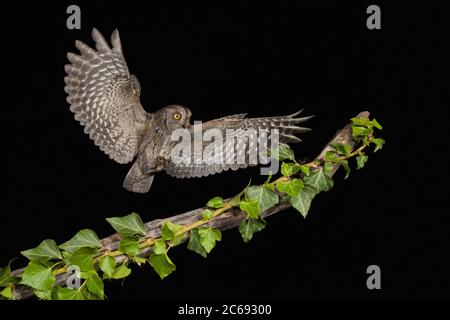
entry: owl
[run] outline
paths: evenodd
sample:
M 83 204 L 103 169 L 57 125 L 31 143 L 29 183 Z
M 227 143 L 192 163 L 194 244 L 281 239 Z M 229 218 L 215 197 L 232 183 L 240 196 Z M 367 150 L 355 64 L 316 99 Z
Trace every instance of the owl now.
M 201 127 L 191 124 L 191 111 L 186 107 L 179 105 L 169 105 L 153 113 L 146 112 L 140 101 L 141 86 L 136 76 L 129 72 L 124 56 L 118 31 L 112 33 L 110 46 L 100 32 L 94 28 L 91 33 L 95 44 L 95 50 L 79 40 L 74 43 L 81 54 L 67 53 L 70 64 L 65 65 L 65 90 L 68 95 L 67 100 L 76 120 L 84 127 L 84 131 L 97 146 L 113 160 L 121 164 L 134 162 L 124 180 L 123 185 L 125 189 L 138 193 L 145 193 L 149 191 L 156 173 L 161 171 L 178 178 L 202 177 L 230 170 L 235 170 L 263 162 L 259 156 L 256 161 L 250 161 L 250 155 L 260 143 L 256 143 L 254 139 L 245 139 L 249 132 L 259 132 L 264 139 L 258 138 L 266 147 L 274 142 L 287 144 L 302 141 L 293 134 L 305 132 L 311 129 L 297 126 L 312 117 L 296 117 L 300 112 L 286 116 L 255 118 L 247 118 L 245 113 L 227 116 L 202 123 Z M 179 154 L 179 161 L 174 161 L 173 150 L 180 142 L 173 138 L 173 134 L 180 131 L 194 140 L 196 135 L 205 134 L 212 130 L 216 133 L 222 133 L 226 138 L 222 140 L 222 145 L 217 144 L 209 154 L 204 152 L 219 140 L 213 139 L 201 141 L 200 147 L 189 147 Z M 240 156 L 241 161 L 235 161 Z

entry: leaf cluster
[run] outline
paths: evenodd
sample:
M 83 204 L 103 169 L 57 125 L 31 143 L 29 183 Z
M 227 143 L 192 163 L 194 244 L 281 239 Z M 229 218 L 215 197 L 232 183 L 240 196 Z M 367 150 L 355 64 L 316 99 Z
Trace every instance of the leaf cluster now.
M 374 136 L 374 131 L 383 129 L 376 119 L 352 118 L 352 136 L 361 144 L 352 150 L 351 145 L 339 143 L 332 144 L 330 148 L 322 158 L 308 163 L 300 163 L 296 161 L 294 151 L 284 144 L 269 152 L 269 156 L 277 158 L 281 163 L 281 176 L 272 182 L 272 175 L 261 185 L 249 185 L 230 200 L 226 201 L 220 197 L 215 197 L 209 200 L 199 216 L 199 220 L 190 225 L 180 225 L 168 220 L 162 223 L 159 238 L 150 238 L 146 233 L 146 227 L 139 215 L 134 213 L 121 217 L 113 217 L 105 219 L 120 236 L 120 240 L 117 250 L 103 245 L 96 233 L 89 229 L 84 229 L 75 234 L 71 239 L 59 245 L 52 239 L 43 240 L 37 247 L 20 252 L 29 262 L 22 275 L 11 276 L 11 260 L 5 268 L 0 268 L 0 299 L 14 299 L 14 289 L 17 284 L 25 285 L 31 287 L 38 298 L 48 300 L 90 300 L 105 299 L 104 282 L 128 277 L 133 270 L 128 266 L 132 263 L 142 267 L 148 263 L 162 280 L 176 270 L 176 265 L 169 256 L 170 249 L 183 243 L 189 237 L 187 248 L 206 258 L 222 239 L 222 232 L 213 226 L 213 219 L 231 208 L 238 208 L 246 214 L 246 218 L 239 224 L 239 231 L 244 242 L 248 242 L 267 225 L 263 214 L 281 202 L 288 203 L 305 218 L 310 210 L 312 201 L 319 193 L 329 191 L 334 185 L 332 175 L 338 166 L 342 166 L 348 178 L 350 171 L 349 159 L 355 158 L 356 168 L 360 169 L 366 165 L 368 158 L 365 149 L 373 144 L 375 153 L 382 148 L 385 141 Z M 66 272 L 71 267 L 75 267 L 75 275 L 80 281 L 79 288 L 70 288 L 56 283 L 57 276 Z M 142 255 L 143 250 L 152 247 L 149 257 Z

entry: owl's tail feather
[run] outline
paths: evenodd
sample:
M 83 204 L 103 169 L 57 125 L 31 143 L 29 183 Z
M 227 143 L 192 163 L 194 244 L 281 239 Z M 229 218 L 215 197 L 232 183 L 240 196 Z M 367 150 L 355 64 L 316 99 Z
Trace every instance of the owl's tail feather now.
M 132 192 L 141 193 L 146 193 L 150 190 L 154 177 L 153 173 L 149 175 L 143 174 L 137 162 L 135 162 L 129 171 L 123 183 L 123 187 L 128 190 Z

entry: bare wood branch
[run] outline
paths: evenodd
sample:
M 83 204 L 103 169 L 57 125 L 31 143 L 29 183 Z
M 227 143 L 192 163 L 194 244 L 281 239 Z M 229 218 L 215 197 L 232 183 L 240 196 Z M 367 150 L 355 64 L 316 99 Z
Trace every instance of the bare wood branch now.
M 146 235 L 149 238 L 158 238 L 160 234 L 162 223 L 168 221 L 182 225 L 189 225 L 202 219 L 201 214 L 205 207 L 196 209 L 164 219 L 158 219 L 145 223 Z M 221 230 L 225 230 L 237 227 L 246 217 L 246 213 L 236 208 L 232 208 L 213 218 L 204 226 L 210 226 Z M 334 136 L 325 146 L 322 151 L 315 159 L 318 160 L 323 158 L 327 151 L 334 150 L 331 144 L 338 143 L 349 144 L 353 150 L 358 141 L 352 138 L 351 133 L 351 124 L 349 124 L 337 132 Z M 117 250 L 119 245 L 120 237 L 117 233 L 100 240 L 104 248 L 99 251 L 99 255 L 106 249 L 112 251 Z M 33 296 L 33 289 L 23 285 L 18 285 L 14 291 L 16 299 L 27 299 Z M 265 218 L 290 207 L 290 204 L 281 201 L 273 207 L 263 212 L 261 216 Z M 55 286 L 65 286 L 67 275 L 65 273 L 57 276 Z M 142 256 L 149 256 L 152 251 L 152 247 L 147 247 L 141 251 Z M 120 255 L 115 257 L 117 263 L 122 262 L 127 258 L 126 255 Z M 17 276 L 22 274 L 25 268 L 13 270 L 12 275 Z M 364 118 L 369 118 L 369 112 L 365 111 L 358 114 L 357 117 Z M 336 164 L 331 173 L 333 176 L 340 164 Z M 185 238 L 185 242 L 188 239 L 189 235 Z

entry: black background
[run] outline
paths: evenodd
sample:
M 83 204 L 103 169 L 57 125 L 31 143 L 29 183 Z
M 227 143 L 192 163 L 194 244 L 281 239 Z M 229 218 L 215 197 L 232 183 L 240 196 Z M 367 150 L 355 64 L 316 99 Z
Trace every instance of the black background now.
M 366 24 L 368 3 L 354 6 L 340 4 L 283 4 L 257 5 L 244 2 L 233 5 L 186 6 L 145 4 L 141 1 L 116 3 L 99 1 L 94 3 L 79 3 L 82 13 L 82 30 L 67 30 L 66 23 L 68 3 L 17 4 L 3 11 L 3 32 L 2 99 L 3 155 L 6 159 L 1 224 L 1 266 L 24 249 L 36 246 L 43 239 L 52 238 L 60 244 L 82 228 L 92 228 L 101 238 L 113 232 L 104 218 L 137 212 L 147 221 L 171 216 L 203 205 L 213 196 L 230 196 L 241 190 L 251 177 L 255 183 L 264 181 L 257 167 L 200 179 L 178 180 L 161 173 L 157 176 L 148 195 L 132 194 L 122 188 L 122 182 L 130 166 L 114 163 L 95 146 L 74 119 L 65 98 L 63 77 L 67 51 L 75 51 L 74 40 L 79 39 L 91 45 L 90 30 L 96 26 L 107 38 L 115 28 L 119 29 L 128 66 L 139 79 L 142 87 L 141 101 L 149 112 L 169 104 L 184 104 L 192 110 L 194 120 L 204 120 L 247 111 L 251 117 L 289 114 L 301 108 L 316 116 L 308 125 L 314 130 L 302 136 L 304 142 L 293 146 L 298 157 L 310 160 L 335 133 L 360 111 L 367 110 L 385 127 L 381 135 L 388 141 L 383 150 L 370 157 L 367 166 L 344 181 L 342 173 L 337 174 L 333 190 L 317 197 L 306 220 L 292 208 L 270 218 L 266 229 L 247 244 L 243 243 L 237 230 L 225 231 L 222 241 L 207 259 L 183 248 L 172 249 L 171 256 L 178 270 L 162 282 L 149 266 L 142 269 L 135 267 L 123 285 L 119 281 L 105 285 L 109 299 L 316 299 L 442 298 L 449 296 L 449 224 L 443 221 L 449 210 L 443 203 L 448 166 L 443 141 L 448 105 L 443 105 L 444 84 L 448 85 L 448 78 L 441 78 L 444 40 L 442 9 L 410 5 L 395 7 L 380 4 L 382 12 L 382 30 L 368 30 Z M 382 273 L 382 290 L 369 291 L 366 287 L 366 267 L 372 264 L 380 265 Z M 23 266 L 27 262 L 22 258 L 14 262 L 13 267 Z

